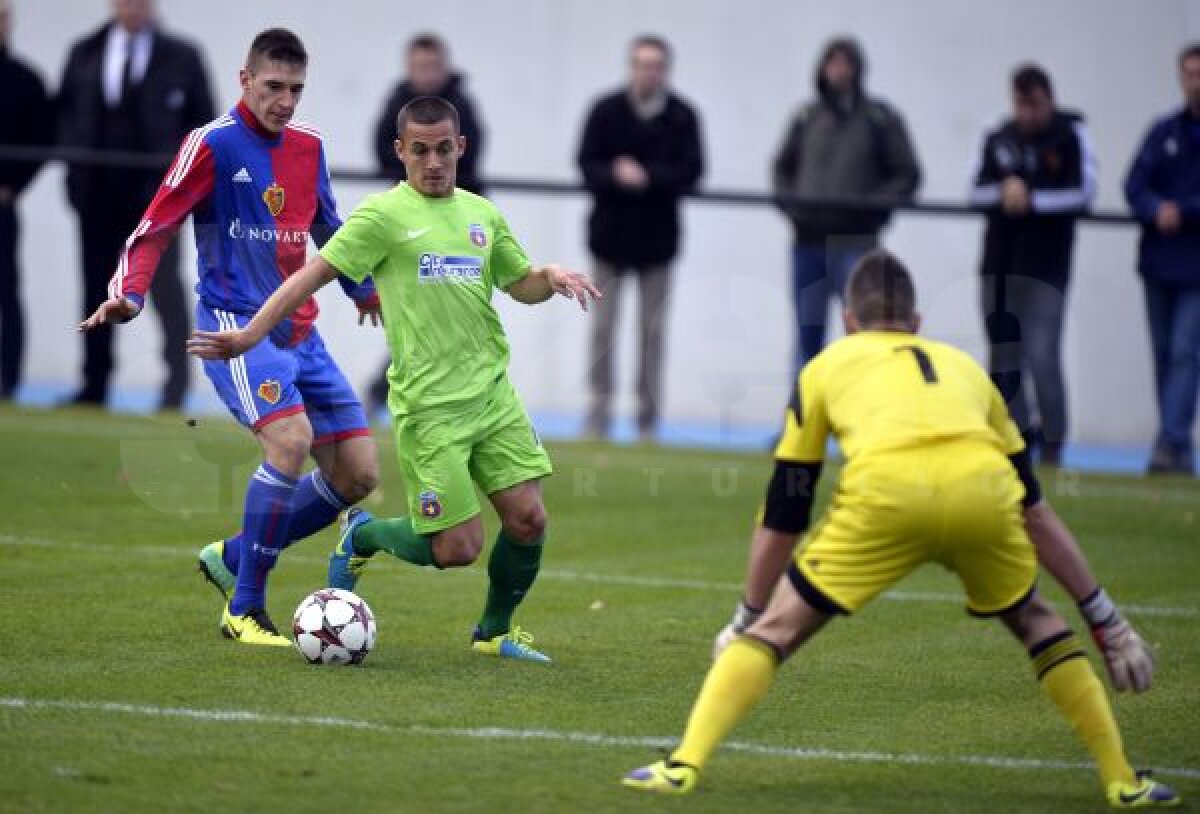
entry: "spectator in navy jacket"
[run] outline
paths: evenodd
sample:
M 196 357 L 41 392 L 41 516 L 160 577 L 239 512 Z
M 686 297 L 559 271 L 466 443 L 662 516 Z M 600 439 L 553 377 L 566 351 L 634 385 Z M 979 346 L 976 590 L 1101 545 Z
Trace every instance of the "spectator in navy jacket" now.
M 1179 59 L 1180 76 L 1185 98 L 1185 107 L 1156 121 L 1145 138 L 1129 172 L 1125 186 L 1126 198 L 1142 226 L 1137 268 L 1143 280 L 1153 354 L 1160 424 L 1149 466 L 1150 473 L 1194 474 L 1193 434 L 1200 383 L 1200 42 L 1185 49 Z

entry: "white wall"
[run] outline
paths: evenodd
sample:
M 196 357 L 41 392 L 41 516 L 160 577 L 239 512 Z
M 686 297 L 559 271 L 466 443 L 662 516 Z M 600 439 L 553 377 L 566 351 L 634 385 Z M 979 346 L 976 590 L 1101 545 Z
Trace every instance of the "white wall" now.
M 416 30 L 437 30 L 447 36 L 485 117 L 490 137 L 484 169 L 491 174 L 570 180 L 581 118 L 592 98 L 621 79 L 627 40 L 640 31 L 662 32 L 678 50 L 675 84 L 703 115 L 712 187 L 766 189 L 768 164 L 791 110 L 812 93 L 812 61 L 828 36 L 849 32 L 861 39 L 869 55 L 868 86 L 905 113 L 925 170 L 925 196 L 961 201 L 979 133 L 1007 110 L 1006 78 L 1015 62 L 1033 58 L 1050 69 L 1062 104 L 1087 112 L 1101 162 L 1100 206 L 1123 207 L 1119 186 L 1135 146 L 1151 118 L 1178 103 L 1173 60 L 1183 42 L 1200 38 L 1200 5 L 1186 0 L 1010 0 L 993 2 L 848 0 L 756 0 L 737 3 L 720 0 L 609 0 L 601 5 L 574 0 L 454 0 L 413 6 L 376 0 L 342 3 L 294 0 L 288 4 L 160 1 L 165 24 L 204 46 L 221 104 L 236 102 L 236 73 L 251 36 L 266 25 L 289 25 L 304 38 L 313 56 L 302 117 L 322 128 L 333 166 L 369 168 L 369 131 L 399 66 L 402 43 Z M 669 334 L 668 418 L 772 424 L 784 399 L 792 335 L 788 287 L 788 228 L 773 211 L 694 204 L 687 206 L 685 251 L 678 264 Z M 1155 425 L 1142 297 L 1133 272 L 1135 232 L 1125 226 L 1081 229 L 1065 348 L 1075 438 L 1109 442 L 1146 442 Z M 69 332 L 79 310 L 76 229 L 63 200 L 61 170 L 46 170 L 24 201 L 24 295 L 32 313 L 29 376 L 42 381 L 70 380 L 79 364 L 79 344 Z M 981 352 L 976 279 L 981 225 L 968 219 L 903 217 L 887 237 L 917 272 L 928 333 Z M 586 321 L 565 302 L 533 310 L 502 304 L 514 347 L 514 377 L 533 410 L 578 411 L 585 402 Z M 108 6 L 100 0 L 16 0 L 13 46 L 56 82 L 70 41 L 104 20 Z M 534 256 L 586 267 L 583 199 L 500 195 L 497 199 Z M 384 356 L 381 339 L 364 340 L 336 292 L 327 292 L 322 331 L 354 381 L 365 381 Z M 121 332 L 119 385 L 148 387 L 159 382 L 158 332 L 149 318 Z M 345 183 L 336 190 L 345 213 L 371 188 Z M 621 381 L 632 383 L 630 324 L 621 343 Z

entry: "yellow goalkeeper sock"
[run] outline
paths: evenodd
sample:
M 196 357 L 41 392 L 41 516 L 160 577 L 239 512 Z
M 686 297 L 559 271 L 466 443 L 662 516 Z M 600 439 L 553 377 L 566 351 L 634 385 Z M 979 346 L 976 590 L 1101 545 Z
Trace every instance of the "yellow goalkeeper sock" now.
M 1068 631 L 1042 641 L 1031 649 L 1035 671 L 1044 690 L 1091 754 L 1097 765 L 1102 781 L 1106 787 L 1113 782 L 1135 783 L 1135 774 L 1124 754 L 1121 737 L 1103 686 L 1092 669 L 1074 635 Z
M 763 642 L 743 636 L 728 646 L 711 668 L 691 713 L 681 744 L 671 755 L 671 759 L 700 769 L 720 743 L 736 725 L 766 694 L 778 666 L 778 659 L 774 651 Z

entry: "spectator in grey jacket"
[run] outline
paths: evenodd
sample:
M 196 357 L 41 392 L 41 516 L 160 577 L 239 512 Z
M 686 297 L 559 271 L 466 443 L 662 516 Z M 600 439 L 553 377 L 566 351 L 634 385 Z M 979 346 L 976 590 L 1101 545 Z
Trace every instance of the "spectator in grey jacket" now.
M 883 101 L 867 95 L 864 89 L 865 61 L 861 46 L 853 40 L 843 38 L 830 41 L 817 64 L 816 97 L 793 118 L 773 165 L 773 188 L 776 195 L 876 198 L 887 200 L 911 198 L 920 184 L 921 171 L 902 117 Z M 890 213 L 804 208 L 782 205 L 794 227 L 793 293 L 797 327 L 795 373 L 824 346 L 830 295 L 842 296 L 848 273 L 860 257 L 878 245 L 880 233 L 889 220 Z

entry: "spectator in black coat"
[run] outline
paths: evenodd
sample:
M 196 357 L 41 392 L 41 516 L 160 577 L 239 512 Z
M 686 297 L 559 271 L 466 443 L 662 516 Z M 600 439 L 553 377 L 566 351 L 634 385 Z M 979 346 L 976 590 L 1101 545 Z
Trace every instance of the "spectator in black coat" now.
M 1143 223 L 1137 268 L 1143 280 L 1153 353 L 1159 420 L 1159 428 L 1149 466 L 1149 473 L 1195 474 L 1193 439 L 1200 381 L 1200 43 L 1185 48 L 1179 60 L 1181 82 L 1186 105 L 1155 122 L 1143 142 L 1126 179 L 1125 193 L 1134 214 Z
M 679 200 L 700 181 L 704 168 L 699 119 L 691 106 L 667 87 L 671 53 L 668 43 L 657 37 L 641 36 L 631 44 L 630 83 L 598 100 L 587 116 L 577 160 L 595 202 L 588 222 L 588 246 L 594 258 L 594 282 L 606 295 L 597 305 L 591 342 L 590 367 L 591 402 L 584 430 L 591 437 L 604 437 L 608 434 L 613 386 L 612 356 L 619 301 L 618 285 L 624 273 L 632 272 L 638 283 L 640 302 L 640 338 L 637 427 L 642 440 L 653 439 L 660 413 L 663 343 L 670 282 L 669 267 L 678 250 L 680 235 Z
M 395 148 L 397 115 L 406 104 L 419 96 L 438 96 L 452 103 L 459 112 L 460 132 L 466 139 L 466 150 L 458 164 L 456 186 L 478 194 L 485 194 L 480 174 L 480 165 L 484 144 L 484 132 L 474 102 L 464 89 L 465 77 L 451 69 L 449 50 L 445 42 L 438 36 L 426 33 L 414 37 L 409 43 L 406 54 L 406 76 L 397 82 L 387 100 L 376 124 L 373 143 L 380 171 L 395 181 L 405 181 L 405 167 L 396 155 Z M 368 405 L 370 414 L 375 414 L 386 405 L 388 389 L 387 375 L 387 361 L 369 387 Z
M 405 169 L 395 152 L 397 114 L 407 103 L 420 96 L 438 96 L 452 103 L 459 113 L 461 134 L 466 138 L 467 148 L 458 165 L 457 186 L 478 194 L 485 194 L 479 173 L 484 144 L 484 134 L 474 102 L 466 92 L 464 75 L 451 69 L 449 50 L 443 39 L 431 34 L 421 34 L 411 40 L 406 51 L 406 76 L 396 83 L 384 106 L 375 128 L 374 148 L 380 170 L 395 181 L 405 180 Z
M 113 0 L 114 19 L 72 46 L 63 75 L 58 100 L 59 142 L 65 146 L 165 155 L 174 154 L 189 131 L 215 118 L 209 80 L 199 51 L 191 44 L 164 31 L 155 20 L 152 0 Z M 150 170 L 71 164 L 67 177 L 68 197 L 79 218 L 82 244 L 84 317 L 90 313 L 93 304 L 107 299 L 107 286 L 122 249 L 156 191 L 165 167 Z M 163 357 L 169 371 L 159 405 L 163 410 L 180 408 L 188 386 L 189 363 L 185 348 L 191 321 L 180 277 L 178 245 L 174 241 L 161 263 L 150 293 L 164 331 Z M 106 401 L 113 364 L 111 327 L 86 333 L 82 387 L 71 401 L 75 403 L 101 405 Z
M 1077 216 L 1090 206 L 1096 191 L 1096 165 L 1088 132 L 1080 115 L 1057 109 L 1050 78 L 1042 68 L 1025 64 L 1014 73 L 1012 81 L 1014 116 L 986 135 L 973 182 L 971 202 L 988 212 L 982 263 L 982 305 L 989 345 L 989 369 L 1017 424 L 1044 464 L 1059 465 L 1068 429 L 1068 406 L 1061 360 L 1061 341 Z M 1032 393 L 1025 384 L 1026 370 L 1032 380 Z
M 22 161 L 0 161 L 0 401 L 13 398 L 20 381 L 24 339 L 24 319 L 19 294 L 18 238 L 19 226 L 16 209 L 17 200 L 39 170 L 42 162 Z M 8 46 L 11 27 L 11 9 L 8 0 L 0 0 L 0 144 L 46 148 L 54 142 L 54 127 L 52 107 L 41 79 L 31 68 L 11 54 Z

